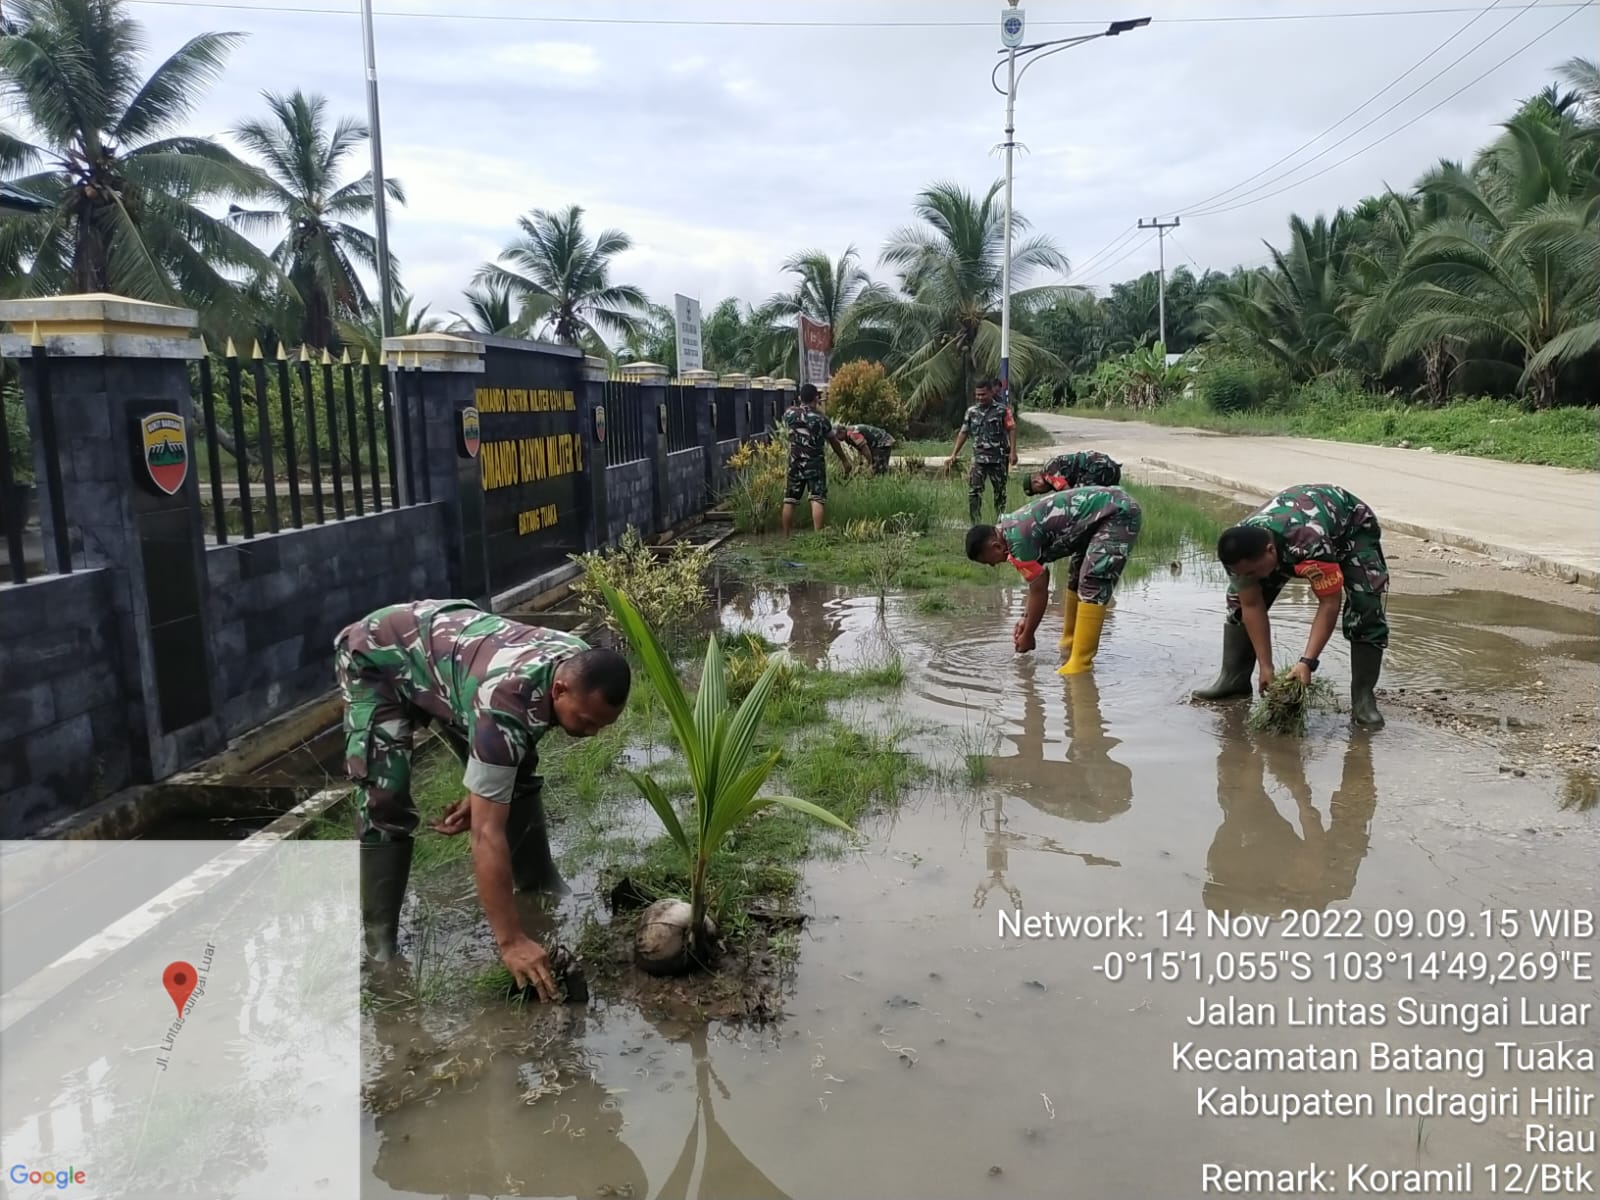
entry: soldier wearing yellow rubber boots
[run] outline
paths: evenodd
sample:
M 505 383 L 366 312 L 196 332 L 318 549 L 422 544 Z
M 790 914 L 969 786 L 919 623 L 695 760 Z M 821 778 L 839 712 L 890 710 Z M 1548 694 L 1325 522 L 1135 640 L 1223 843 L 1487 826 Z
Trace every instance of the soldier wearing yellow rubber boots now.
M 1064 622 L 1060 647 L 1069 656 L 1058 672 L 1065 677 L 1090 670 L 1099 647 L 1106 610 L 1142 526 L 1142 512 L 1137 502 L 1121 488 L 1091 486 L 1056 492 L 1001 517 L 995 525 L 975 524 L 968 532 L 965 546 L 970 560 L 994 566 L 1009 560 L 1029 583 L 1025 613 L 1012 629 L 1017 654 L 1035 649 L 1035 633 L 1048 605 L 1049 563 L 1070 558 L 1069 578 L 1063 604 Z

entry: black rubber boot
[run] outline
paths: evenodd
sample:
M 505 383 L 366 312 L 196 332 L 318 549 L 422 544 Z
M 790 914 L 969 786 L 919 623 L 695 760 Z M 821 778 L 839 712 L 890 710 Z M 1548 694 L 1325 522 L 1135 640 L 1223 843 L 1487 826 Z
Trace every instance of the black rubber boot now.
M 1221 670 L 1215 682 L 1208 687 L 1195 690 L 1191 693 L 1193 699 L 1206 701 L 1250 696 L 1252 692 L 1252 673 L 1256 663 L 1255 652 L 1247 632 L 1242 624 L 1225 621 Z
M 539 892 L 553 896 L 565 895 L 570 891 L 561 877 L 550 850 L 547 825 L 542 802 L 542 776 L 526 781 L 519 780 L 512 798 L 507 823 L 507 840 L 509 845 L 514 887 L 521 892 Z
M 1351 643 L 1351 711 L 1352 723 L 1359 728 L 1373 730 L 1384 728 L 1385 720 L 1377 706 L 1374 693 L 1381 671 L 1384 648 L 1362 643 Z
M 376 961 L 383 962 L 397 957 L 400 920 L 415 842 L 407 840 L 361 843 L 360 850 L 362 920 L 367 954 Z

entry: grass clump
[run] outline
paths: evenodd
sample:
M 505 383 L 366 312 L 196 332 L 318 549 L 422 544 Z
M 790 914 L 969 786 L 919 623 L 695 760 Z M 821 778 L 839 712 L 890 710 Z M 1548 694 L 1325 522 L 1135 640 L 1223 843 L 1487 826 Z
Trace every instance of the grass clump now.
M 1286 665 L 1276 672 L 1272 681 L 1253 704 L 1247 723 L 1251 730 L 1301 737 L 1306 734 L 1308 713 L 1313 709 L 1331 711 L 1337 708 L 1336 693 L 1326 681 L 1313 678 L 1309 684 L 1302 683 L 1290 674 L 1290 668 Z

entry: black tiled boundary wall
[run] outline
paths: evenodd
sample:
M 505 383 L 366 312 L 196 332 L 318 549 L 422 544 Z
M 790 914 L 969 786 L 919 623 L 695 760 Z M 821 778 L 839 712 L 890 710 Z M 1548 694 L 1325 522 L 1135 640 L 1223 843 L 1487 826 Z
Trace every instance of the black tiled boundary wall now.
M 0 837 L 27 837 L 129 786 L 158 781 L 199 762 L 271 718 L 332 691 L 333 637 L 349 622 L 385 603 L 432 596 L 465 596 L 492 607 L 496 595 L 510 602 L 562 581 L 570 565 L 516 576 L 487 549 L 482 465 L 464 452 L 461 412 L 479 398 L 481 342 L 429 335 L 391 340 L 384 350 L 399 355 L 409 432 L 395 439 L 410 503 L 367 515 L 214 545 L 202 524 L 187 359 L 173 339 L 193 336 L 174 319 L 179 328 L 150 336 L 166 350 L 107 335 L 101 353 L 85 358 L 82 335 L 49 335 L 49 391 L 59 427 L 68 432 L 61 463 L 72 563 L 63 574 L 46 530 L 47 573 L 0 590 Z M 616 544 L 630 526 L 654 537 L 705 511 L 727 484 L 726 457 L 747 434 L 746 403 L 787 404 L 793 388 L 735 388 L 739 438 L 717 441 L 710 404 L 721 388 L 696 387 L 696 445 L 669 455 L 660 422 L 668 384 L 663 370 L 641 368 L 630 378 L 645 412 L 643 457 L 608 468 L 596 411 L 603 403 L 604 367 L 562 348 L 496 338 L 487 353 L 501 356 L 497 383 L 524 358 L 544 408 L 537 434 L 560 428 L 581 440 L 581 470 L 558 545 L 593 549 Z M 190 473 L 178 497 L 153 500 L 127 440 L 139 414 L 153 409 L 184 415 L 190 432 Z M 31 425 L 36 427 L 40 380 L 25 359 L 22 372 Z M 0 319 L 22 326 L 11 305 L 0 305 Z M 34 441 L 36 478 L 44 478 L 42 448 Z M 13 333 L 4 348 L 20 359 Z

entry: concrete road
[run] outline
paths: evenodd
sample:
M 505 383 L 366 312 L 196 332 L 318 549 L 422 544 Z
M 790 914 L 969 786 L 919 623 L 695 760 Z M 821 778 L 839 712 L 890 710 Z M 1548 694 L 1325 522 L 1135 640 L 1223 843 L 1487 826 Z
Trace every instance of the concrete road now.
M 1600 588 L 1600 473 L 1305 438 L 1224 435 L 1207 431 L 1032 411 L 1025 415 L 1052 433 L 1057 445 L 1028 451 L 1024 458 L 1036 461 L 1069 449 L 1096 449 L 1120 460 L 1137 480 L 1140 463 L 1264 497 L 1294 483 L 1334 483 L 1349 489 L 1374 507 L 1385 527 L 1445 544 L 1474 550 L 1593 588 Z

